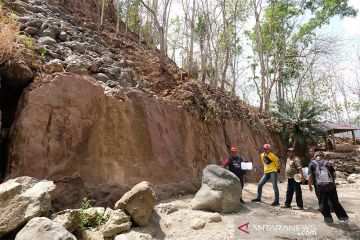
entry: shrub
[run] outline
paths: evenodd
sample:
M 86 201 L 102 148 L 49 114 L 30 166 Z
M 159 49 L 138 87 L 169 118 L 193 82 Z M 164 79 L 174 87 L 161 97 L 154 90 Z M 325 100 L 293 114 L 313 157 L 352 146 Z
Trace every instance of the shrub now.
M 17 16 L 14 14 L 10 12 L 7 15 L 0 4 L 0 65 L 8 61 L 16 52 L 16 47 L 19 35 L 19 29 L 17 21 Z

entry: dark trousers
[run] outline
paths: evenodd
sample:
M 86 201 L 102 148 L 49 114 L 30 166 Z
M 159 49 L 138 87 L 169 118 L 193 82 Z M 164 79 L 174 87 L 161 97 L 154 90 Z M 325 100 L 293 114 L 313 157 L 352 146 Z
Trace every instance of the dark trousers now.
M 241 187 L 244 188 L 244 176 L 242 175 L 238 175 L 236 176 L 240 179 L 241 185 Z
M 319 191 L 316 184 L 314 184 L 315 193 L 318 200 L 318 203 L 320 209 L 321 201 L 320 203 Z M 333 209 L 333 207 L 332 203 L 329 198 L 328 202 L 330 209 L 331 212 L 335 211 Z
M 348 218 L 348 216 L 338 199 L 336 188 L 333 189 L 333 190 L 329 192 L 325 192 L 319 191 L 319 196 L 320 208 L 322 215 L 323 213 L 324 218 L 332 218 L 329 203 L 330 201 L 332 205 L 335 213 L 338 218 L 339 219 L 344 218 Z
M 293 178 L 289 178 L 288 181 L 287 188 L 285 205 L 288 206 L 292 205 L 291 204 L 294 192 L 296 193 L 296 198 L 297 206 L 302 208 L 303 206 L 302 192 L 301 188 L 300 183 L 296 182 Z

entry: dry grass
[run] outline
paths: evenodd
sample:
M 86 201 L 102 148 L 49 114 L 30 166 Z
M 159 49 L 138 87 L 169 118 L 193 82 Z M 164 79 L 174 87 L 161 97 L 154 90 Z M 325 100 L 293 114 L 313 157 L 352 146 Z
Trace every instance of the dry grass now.
M 16 18 L 16 15 L 11 13 L 7 14 L 5 14 L 5 12 L 1 6 L 0 7 L 0 65 L 4 63 L 10 59 L 16 52 L 16 47 L 19 36 L 19 29 Z

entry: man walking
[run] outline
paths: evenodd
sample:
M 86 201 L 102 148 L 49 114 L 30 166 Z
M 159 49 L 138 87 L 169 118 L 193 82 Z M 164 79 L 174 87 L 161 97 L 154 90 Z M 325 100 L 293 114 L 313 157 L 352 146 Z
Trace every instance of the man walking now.
M 284 206 L 281 207 L 284 208 L 290 208 L 294 192 L 295 190 L 296 195 L 296 199 L 297 207 L 293 207 L 294 210 L 301 210 L 303 209 L 303 205 L 302 192 L 300 183 L 295 181 L 294 176 L 295 174 L 299 173 L 301 177 L 301 181 L 304 185 L 305 181 L 303 174 L 301 161 L 295 154 L 295 149 L 290 147 L 287 151 L 287 157 L 285 172 L 285 176 L 286 176 L 288 180 L 286 196 L 286 200 Z
M 275 196 L 274 202 L 270 205 L 275 206 L 281 205 L 279 203 L 279 190 L 277 184 L 277 174 L 279 171 L 279 161 L 277 156 L 273 153 L 272 153 L 270 149 L 272 147 L 268 144 L 264 144 L 263 147 L 264 152 L 261 154 L 260 159 L 264 166 L 264 174 L 260 181 L 258 185 L 257 196 L 255 199 L 252 199 L 252 202 L 261 202 L 262 190 L 262 189 L 266 182 L 270 179 L 272 183 Z
M 329 200 L 332 205 L 336 215 L 340 221 L 347 221 L 349 217 L 339 201 L 338 198 L 335 182 L 336 175 L 335 170 L 331 163 L 324 159 L 324 153 L 320 152 L 315 152 L 315 160 L 311 161 L 309 165 L 309 175 L 308 186 L 310 191 L 312 191 L 312 182 L 315 181 L 315 185 L 318 191 L 319 203 L 320 210 L 324 217 L 324 221 L 327 223 L 334 223 L 331 213 L 329 205 Z
M 238 150 L 236 147 L 232 147 L 230 150 L 230 156 L 223 161 L 222 167 L 228 167 L 230 172 L 234 173 L 240 180 L 242 189 L 244 186 L 244 170 L 241 169 L 241 162 L 245 162 L 241 156 L 239 155 L 238 154 Z M 241 203 L 245 203 L 241 197 L 240 201 Z

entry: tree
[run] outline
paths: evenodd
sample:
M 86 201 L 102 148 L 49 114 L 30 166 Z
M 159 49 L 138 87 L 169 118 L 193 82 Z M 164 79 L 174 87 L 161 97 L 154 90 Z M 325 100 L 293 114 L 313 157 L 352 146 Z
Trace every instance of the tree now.
M 302 100 L 292 103 L 286 102 L 282 104 L 279 104 L 277 109 L 272 112 L 272 115 L 276 117 L 283 125 L 284 133 L 289 134 L 286 137 L 288 141 L 289 146 L 295 147 L 296 151 L 301 154 L 305 154 L 307 147 L 309 143 L 317 142 L 318 138 L 316 130 L 313 124 L 318 123 L 320 117 L 327 109 L 319 104 L 315 104 L 308 100 Z
M 249 35 L 253 42 L 253 47 L 256 54 L 254 62 L 259 61 L 260 69 L 260 83 L 255 83 L 259 86 L 260 94 L 260 109 L 268 112 L 270 108 L 270 101 L 274 87 L 276 88 L 277 102 L 280 103 L 284 101 L 284 97 L 285 85 L 290 81 L 299 77 L 299 73 L 303 68 L 303 57 L 308 54 L 307 50 L 316 36 L 315 31 L 323 25 L 328 23 L 333 16 L 338 16 L 343 17 L 356 15 L 356 10 L 348 5 L 348 0 L 342 0 L 333 1 L 323 0 L 306 0 L 302 1 L 282 0 L 271 0 L 266 8 L 262 5 L 263 1 L 259 0 L 252 0 L 255 19 L 255 26 L 253 30 Z M 309 20 L 301 22 L 297 19 L 304 14 L 309 15 Z
M 159 33 L 159 38 L 160 38 L 159 42 L 160 46 L 160 66 L 163 71 L 165 70 L 165 58 L 167 57 L 166 48 L 166 43 L 167 39 L 164 37 L 166 37 L 166 33 L 168 16 L 168 11 L 169 11 L 168 7 L 172 0 L 164 0 L 164 5 L 162 13 L 162 22 L 160 23 L 157 12 L 158 9 L 154 9 L 152 8 L 142 0 L 139 0 L 142 5 L 149 11 L 152 16 L 154 20 L 154 23 Z

